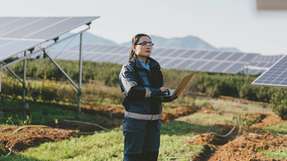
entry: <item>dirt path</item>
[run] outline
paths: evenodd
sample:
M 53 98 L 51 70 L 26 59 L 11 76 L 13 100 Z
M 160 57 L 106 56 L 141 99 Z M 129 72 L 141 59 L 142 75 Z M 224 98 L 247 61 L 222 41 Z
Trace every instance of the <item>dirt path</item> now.
M 258 116 L 252 115 L 249 116 L 251 120 L 256 120 L 259 121 L 244 130 L 248 131 L 242 131 L 239 136 L 235 133 L 225 138 L 219 137 L 214 134 L 210 133 L 201 134 L 193 138 L 189 143 L 194 144 L 198 144 L 203 145 L 204 149 L 200 154 L 192 159 L 195 161 L 257 161 L 275 161 L 275 159 L 269 159 L 263 156 L 263 154 L 259 151 L 266 150 L 277 150 L 283 148 L 287 149 L 287 136 L 276 136 L 269 133 L 263 132 L 258 129 L 275 124 L 279 124 L 282 120 L 277 116 L 273 114 L 268 115 L 264 115 L 258 114 Z M 260 133 L 251 133 L 254 131 L 260 131 Z
M 209 161 L 219 161 L 217 160 L 224 161 L 257 161 L 274 161 L 274 159 L 269 159 L 264 157 L 260 152 L 262 150 L 277 150 L 281 148 L 286 148 L 287 146 L 287 137 L 285 136 L 274 136 L 271 134 L 264 134 L 248 133 L 250 134 L 245 134 L 240 136 L 224 145 L 218 148 L 214 154 L 209 158 Z

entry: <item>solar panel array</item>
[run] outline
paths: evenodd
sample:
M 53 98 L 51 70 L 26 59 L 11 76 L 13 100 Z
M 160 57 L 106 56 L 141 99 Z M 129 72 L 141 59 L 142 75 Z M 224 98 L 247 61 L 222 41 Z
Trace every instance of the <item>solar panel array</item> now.
M 152 57 L 156 59 L 160 63 L 163 68 L 172 69 L 176 69 L 198 71 L 220 73 L 230 73 L 234 74 L 237 73 L 244 72 L 248 64 L 252 63 L 258 66 L 268 66 L 272 63 L 273 59 L 278 59 L 279 56 L 275 58 L 272 57 L 272 60 L 259 54 L 252 53 L 232 52 L 226 52 L 214 50 L 215 51 L 202 50 L 180 49 L 154 48 L 152 53 Z M 125 64 L 128 60 L 128 52 L 129 48 L 124 46 L 93 45 L 89 44 L 83 46 L 83 59 L 88 61 L 103 62 L 107 62 L 121 64 Z M 73 47 L 68 49 L 61 54 L 59 56 L 57 52 L 50 52 L 54 57 L 58 59 L 71 60 L 78 60 L 78 47 Z M 255 60 L 259 57 L 258 61 Z
M 96 19 L 98 17 L 4 17 L 0 18 L 0 37 L 3 38 L 29 39 L 38 39 L 45 40 L 52 39 L 63 34 L 72 30 L 80 26 L 90 22 Z
M 89 23 L 99 17 L 0 17 L 0 61 L 8 58 L 16 54 L 24 51 L 34 47 L 48 40 L 51 40 L 68 32 L 81 26 Z
M 0 60 L 3 60 L 8 58 L 12 55 L 25 50 L 31 48 L 36 45 L 39 44 L 39 41 L 25 40 L 27 41 L 17 40 L 1 40 L 0 38 Z
M 279 86 L 287 87 L 287 56 L 285 56 L 283 57 L 269 69 L 257 78 L 252 84 L 259 85 Z
M 269 68 L 270 67 L 284 55 L 271 55 L 273 56 L 269 55 L 269 56 L 258 55 L 255 59 L 251 61 L 249 65 L 252 66 L 265 68 Z

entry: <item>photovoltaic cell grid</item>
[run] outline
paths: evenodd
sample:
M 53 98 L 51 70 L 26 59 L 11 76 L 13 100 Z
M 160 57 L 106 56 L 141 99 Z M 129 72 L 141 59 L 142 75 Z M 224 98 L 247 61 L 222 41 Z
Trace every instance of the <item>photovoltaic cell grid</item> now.
M 0 61 L 8 58 L 16 54 L 24 51 L 34 47 L 48 40 L 53 39 L 66 33 L 81 26 L 89 23 L 99 17 L 0 17 Z
M 279 86 L 286 87 L 287 85 L 287 56 L 285 56 L 283 57 L 269 69 L 258 77 L 252 84 L 259 85 L 275 86 Z
M 260 55 L 258 56 L 248 65 L 252 66 L 265 68 L 269 68 L 270 67 L 280 59 L 283 55 L 278 55 L 266 56 Z
M 212 51 L 202 50 L 180 49 L 154 48 L 152 55 L 152 57 L 156 59 L 160 63 L 163 68 L 172 69 L 177 69 L 197 71 L 207 72 L 224 73 L 231 73 L 233 74 L 241 72 L 249 72 L 252 70 L 246 70 L 247 65 L 252 63 L 257 65 L 257 67 L 270 66 L 275 60 L 279 60 L 280 56 L 263 56 L 259 54 L 252 53 L 232 52 Z M 124 64 L 128 61 L 127 56 L 129 49 L 130 48 L 123 46 L 96 45 L 87 44 L 83 46 L 84 60 L 102 62 L 108 62 L 120 64 Z M 64 52 L 71 56 L 64 56 L 63 59 L 67 59 L 74 60 L 78 58 L 78 47 L 73 47 Z M 251 74 L 258 74 L 258 72 L 262 72 L 262 70 L 253 69 Z M 76 58 L 72 59 L 73 55 Z
M 12 40 L 1 40 L 0 38 L 0 61 L 9 58 L 12 54 L 16 54 L 17 53 L 33 47 L 39 43 L 38 41 L 30 41 Z
M 45 40 L 52 39 L 63 34 L 72 30 L 78 27 L 88 23 L 98 18 L 99 17 L 0 17 L 0 37 L 3 38 L 27 39 L 38 39 Z

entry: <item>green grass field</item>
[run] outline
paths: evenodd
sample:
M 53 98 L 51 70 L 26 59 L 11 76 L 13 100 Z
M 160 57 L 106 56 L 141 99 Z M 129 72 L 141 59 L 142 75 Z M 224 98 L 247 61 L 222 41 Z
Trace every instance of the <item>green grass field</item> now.
M 246 113 L 252 113 L 260 111 L 269 112 L 269 108 L 262 108 L 261 103 L 244 104 L 232 101 L 223 101 L 219 99 L 199 98 L 194 103 L 198 106 L 206 107 L 212 105 L 214 112 L 210 113 L 201 112 L 182 117 L 162 125 L 161 132 L 161 143 L 159 161 L 189 161 L 192 157 L 196 156 L 203 151 L 203 145 L 194 145 L 187 142 L 197 135 L 212 132 L 221 132 L 221 130 L 213 127 L 216 124 L 233 125 L 233 114 Z M 6 156 L 0 154 L 0 161 L 118 161 L 123 159 L 123 136 L 121 127 L 117 127 L 107 131 L 99 131 L 92 135 L 82 136 L 56 142 L 47 142 L 35 147 L 30 148 L 24 151 Z M 32 103 L 30 107 L 32 112 L 32 118 L 27 118 L 23 115 L 13 113 L 9 113 L 0 118 L 1 124 L 11 124 L 15 125 L 32 124 L 42 124 L 47 125 L 52 122 L 56 122 L 64 119 L 85 121 L 105 124 L 109 118 L 97 114 L 81 113 L 79 116 L 76 111 L 65 109 L 70 107 L 39 103 Z M 265 127 L 264 130 L 275 133 L 286 134 L 287 124 L 284 122 L 279 124 Z M 286 158 L 286 149 L 279 149 L 276 151 L 261 151 L 267 158 Z M 17 101 L 2 101 L 2 108 L 12 107 L 17 108 L 21 107 Z M 176 107 L 182 102 L 187 105 L 188 100 L 180 100 L 171 105 Z M 235 110 L 230 110 L 231 106 Z
M 90 136 L 83 136 L 78 138 L 74 138 L 58 142 L 50 143 L 44 143 L 38 147 L 32 148 L 18 154 L 7 157 L 1 156 L 0 160 L 21 161 L 64 161 L 117 161 L 122 159 L 123 155 L 123 138 L 122 131 L 119 127 L 115 129 L 107 132 L 100 132 Z M 179 159 L 183 161 L 189 161 L 189 159 L 200 152 L 202 147 L 199 145 L 191 145 L 186 142 L 191 138 L 191 137 L 208 129 L 208 127 L 199 127 L 185 122 L 175 121 L 168 124 L 163 125 L 162 129 L 160 153 L 159 160 L 170 160 Z

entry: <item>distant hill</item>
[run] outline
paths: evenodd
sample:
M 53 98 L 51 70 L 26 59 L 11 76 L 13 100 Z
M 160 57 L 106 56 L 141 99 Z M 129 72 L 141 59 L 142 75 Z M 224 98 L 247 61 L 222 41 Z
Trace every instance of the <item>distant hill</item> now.
M 217 49 L 219 50 L 227 52 L 242 52 L 242 51 L 236 48 L 232 47 L 221 47 Z
M 85 32 L 83 35 L 83 45 L 88 44 L 92 44 L 109 45 L 118 45 L 117 43 L 113 41 L 96 35 L 89 32 Z M 79 46 L 79 36 L 77 36 L 60 43 L 54 47 L 54 49 L 58 49 L 60 50 L 67 47 L 67 48 L 76 47 L 74 46 Z
M 83 37 L 83 39 L 84 43 L 93 44 L 93 43 L 97 44 L 108 45 L 118 45 L 117 43 L 113 41 L 100 36 L 98 36 L 89 32 L 86 32 Z
M 166 38 L 154 35 L 151 35 L 152 39 L 155 44 L 156 47 L 169 48 L 176 48 L 195 49 L 203 49 L 212 50 L 217 49 L 205 41 L 197 37 L 193 36 L 178 37 L 172 38 Z M 131 42 L 130 41 L 128 42 L 123 43 L 120 45 L 129 46 L 130 46 Z
M 151 35 L 153 42 L 155 43 L 155 47 L 168 48 L 176 48 L 193 49 L 214 50 L 226 51 L 233 52 L 240 52 L 240 50 L 236 48 L 232 47 L 225 47 L 217 48 L 200 38 L 195 36 L 189 36 L 181 37 L 167 38 L 159 36 L 153 35 Z M 129 46 L 131 45 L 131 41 L 129 41 L 119 44 L 114 41 L 94 34 L 89 32 L 85 32 L 83 38 L 83 44 L 93 44 L 108 45 L 115 46 L 113 45 Z M 56 46 L 55 45 L 55 49 L 60 49 L 67 47 L 67 48 L 72 47 L 78 46 L 79 44 L 79 37 L 73 37 L 75 38 L 66 41 Z

